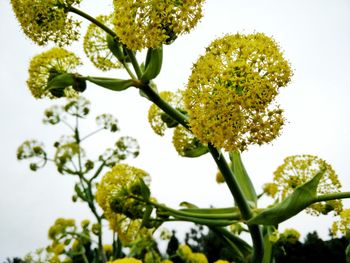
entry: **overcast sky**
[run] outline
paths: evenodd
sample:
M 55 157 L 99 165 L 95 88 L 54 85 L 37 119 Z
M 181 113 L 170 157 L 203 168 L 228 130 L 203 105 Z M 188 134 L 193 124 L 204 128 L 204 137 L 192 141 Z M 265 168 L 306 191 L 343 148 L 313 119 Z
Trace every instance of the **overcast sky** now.
M 241 33 L 262 32 L 273 37 L 279 42 L 294 70 L 293 82 L 279 95 L 279 102 L 284 109 L 288 122 L 281 136 L 270 145 L 250 148 L 242 156 L 258 193 L 265 182 L 271 181 L 273 172 L 286 156 L 298 154 L 309 154 L 318 155 L 333 166 L 343 184 L 343 191 L 350 190 L 350 169 L 349 165 L 350 147 L 349 101 L 350 95 L 349 79 L 350 73 L 350 2 L 346 0 L 244 0 L 207 0 L 202 21 L 192 33 L 181 37 L 172 45 L 165 48 L 163 71 L 156 80 L 159 90 L 175 90 L 185 85 L 192 65 L 213 39 L 227 33 Z M 24 36 L 12 12 L 9 1 L 0 0 L 0 117 L 1 123 L 0 172 L 0 262 L 8 256 L 20 256 L 48 244 L 47 230 L 57 217 L 73 217 L 79 220 L 89 216 L 89 210 L 81 204 L 74 204 L 70 201 L 73 190 L 74 178 L 59 175 L 53 168 L 47 167 L 35 174 L 28 170 L 28 163 L 16 161 L 16 149 L 25 139 L 39 138 L 50 148 L 52 142 L 67 131 L 62 127 L 49 127 L 41 124 L 43 110 L 49 106 L 60 101 L 34 100 L 26 86 L 28 63 L 33 56 L 47 49 L 37 47 Z M 153 133 L 147 122 L 147 113 L 150 103 L 138 96 L 135 90 L 116 93 L 90 85 L 84 95 L 92 102 L 92 117 L 99 113 L 108 112 L 118 117 L 121 128 L 120 135 L 128 134 L 137 138 L 141 146 L 141 156 L 130 163 L 149 172 L 152 177 L 152 194 L 160 201 L 175 207 L 184 200 L 203 206 L 227 206 L 232 204 L 232 198 L 224 185 L 218 186 L 215 182 L 216 166 L 209 155 L 194 160 L 179 158 L 171 144 L 171 132 L 162 138 Z M 314 218 L 303 213 L 282 224 L 280 228 L 295 227 L 305 234 L 316 229 L 325 239 L 332 221 L 331 217 Z M 101 152 L 119 136 L 102 134 L 88 143 L 89 149 L 96 153 Z M 85 0 L 80 8 L 95 16 L 109 11 L 107 1 L 99 1 Z M 98 71 L 93 69 L 82 53 L 80 43 L 67 49 L 76 51 L 87 63 L 80 70 L 82 74 L 99 75 Z M 110 72 L 111 76 L 117 76 L 119 72 Z

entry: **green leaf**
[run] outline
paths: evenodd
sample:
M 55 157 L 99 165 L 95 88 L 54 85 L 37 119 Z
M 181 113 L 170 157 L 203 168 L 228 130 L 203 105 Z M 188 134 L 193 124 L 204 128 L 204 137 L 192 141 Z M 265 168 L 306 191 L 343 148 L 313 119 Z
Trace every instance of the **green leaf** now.
M 306 208 L 313 203 L 314 203 L 317 197 L 317 188 L 320 181 L 326 170 L 322 170 L 315 175 L 312 179 L 300 186 L 296 188 L 294 192 L 283 200 L 272 207 L 265 210 L 249 220 L 248 220 L 247 224 L 276 225 L 294 216 Z
M 64 73 L 62 74 L 60 74 L 52 78 L 48 83 L 46 88 L 47 90 L 62 89 L 62 90 L 67 87 L 75 84 L 75 78 L 74 74 Z
M 243 259 L 246 259 L 252 252 L 252 248 L 249 244 L 239 237 L 226 229 L 227 228 L 217 227 L 211 227 L 209 228 L 220 236 L 223 236 L 230 245 L 235 252 L 237 256 L 241 258 L 242 262 L 247 262 Z
M 115 91 L 121 91 L 126 89 L 132 86 L 134 86 L 135 82 L 131 79 L 127 80 L 110 78 L 98 77 L 87 77 L 87 80 L 95 84 L 108 89 Z
M 140 179 L 139 182 L 140 180 L 139 185 L 140 183 L 141 196 L 142 196 L 144 200 L 149 200 L 149 199 L 151 195 L 151 193 L 149 188 L 145 182 L 143 181 L 145 180 Z
M 161 70 L 163 57 L 163 51 L 162 46 L 158 48 L 149 48 L 146 56 L 145 69 L 141 77 L 142 82 L 143 81 L 149 81 L 157 77 Z
M 350 263 L 350 243 L 346 248 L 345 252 L 346 254 L 346 263 Z
M 247 200 L 255 204 L 256 207 L 257 199 L 257 195 L 255 191 L 254 187 L 246 170 L 241 159 L 240 153 L 237 151 L 230 153 L 231 164 L 231 168 L 245 197 L 246 199 Z
M 209 150 L 207 146 L 201 145 L 197 145 L 199 146 L 193 149 L 184 150 L 184 157 L 188 157 L 192 158 L 201 156 L 209 152 Z

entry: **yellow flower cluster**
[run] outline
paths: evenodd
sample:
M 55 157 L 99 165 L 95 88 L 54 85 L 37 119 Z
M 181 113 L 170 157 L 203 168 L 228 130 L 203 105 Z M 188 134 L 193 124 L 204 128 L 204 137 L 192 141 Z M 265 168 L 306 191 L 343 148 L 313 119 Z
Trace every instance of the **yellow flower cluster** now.
M 100 28 L 93 23 L 91 23 L 88 28 L 86 34 L 84 38 L 84 50 L 86 55 L 97 68 L 103 71 L 107 71 L 116 68 L 121 68 L 122 66 L 118 59 L 113 55 L 108 46 L 106 39 L 107 35 L 105 31 Z M 99 15 L 96 19 L 110 28 L 112 25 L 112 15 L 107 16 L 103 15 Z
M 131 183 L 135 182 L 138 179 L 146 179 L 150 176 L 145 171 L 125 164 L 116 164 L 110 171 L 105 174 L 98 185 L 96 195 L 96 200 L 97 202 L 103 210 L 112 230 L 118 233 L 119 237 L 125 245 L 134 240 L 140 230 L 141 224 L 141 220 L 137 219 L 131 219 L 123 214 L 114 212 L 111 207 L 111 204 L 116 198 L 121 197 L 128 193 L 128 189 Z M 126 203 L 121 205 L 127 205 Z
M 75 20 L 67 14 L 70 6 L 74 4 L 79 4 L 80 0 L 44 0 L 46 1 L 38 0 L 11 0 L 12 7 L 17 18 L 20 23 L 23 30 L 26 35 L 39 45 L 46 45 L 50 40 L 60 46 L 67 45 L 79 38 L 79 32 L 80 22 Z
M 294 244 L 298 242 L 300 238 L 301 235 L 300 234 L 297 230 L 291 228 L 289 229 L 285 229 L 283 233 L 280 234 L 280 240 L 278 241 L 285 243 Z
M 321 179 L 316 192 L 320 195 L 339 192 L 341 187 L 340 181 L 338 179 L 337 175 L 331 166 L 323 160 L 316 156 L 310 155 L 296 155 L 294 156 L 290 156 L 284 159 L 284 163 L 275 170 L 274 175 L 274 182 L 278 188 L 278 194 L 279 198 L 283 199 L 293 192 L 297 187 L 305 183 L 314 177 L 319 171 L 324 171 L 323 177 Z M 342 204 L 341 200 L 331 200 L 329 201 L 324 201 L 313 204 L 306 209 L 308 213 L 316 215 L 322 214 L 326 214 L 333 211 L 337 214 L 342 211 Z
M 107 262 L 110 263 L 142 263 L 142 261 L 134 258 L 121 258 L 123 259 L 118 259 L 111 261 Z
M 54 240 L 58 237 L 57 236 L 62 234 L 68 229 L 73 230 L 71 229 L 75 229 L 76 225 L 75 224 L 75 220 L 73 219 L 57 218 L 54 224 L 54 225 L 49 228 L 48 235 L 50 239 Z
M 178 35 L 189 32 L 193 28 L 194 28 L 202 16 L 202 5 L 204 0 L 155 0 L 141 0 L 137 1 L 131 0 L 114 0 L 114 20 L 115 30 L 122 43 L 132 50 L 140 50 L 144 48 L 155 48 L 164 43 L 166 44 L 170 43 L 176 39 Z
M 167 125 L 165 121 L 164 122 L 164 118 L 168 117 L 169 118 L 157 105 L 153 104 L 152 104 L 148 112 L 148 120 L 151 126 L 151 127 L 155 133 L 161 136 L 163 136 L 166 129 L 167 129 Z M 163 91 L 159 93 L 159 96 L 164 100 L 170 104 L 175 108 L 181 108 L 181 97 L 180 92 L 176 93 L 175 93 L 168 91 Z
M 178 248 L 177 252 L 180 257 L 187 263 L 208 263 L 208 261 L 206 257 L 203 253 L 194 253 L 189 246 L 185 244 L 181 244 Z
M 344 210 L 340 212 L 340 220 L 333 223 L 331 230 L 331 231 L 333 235 L 337 235 L 339 232 L 343 235 L 345 235 L 348 239 L 350 236 L 350 209 L 344 209 Z
M 174 130 L 172 142 L 176 150 L 180 156 L 186 156 L 186 152 L 197 149 L 198 146 L 200 146 L 200 143 L 196 137 L 194 137 L 192 133 L 182 126 L 178 125 Z
M 82 64 L 79 58 L 75 54 L 64 49 L 58 47 L 54 47 L 49 50 L 38 55 L 33 58 L 30 63 L 29 68 L 29 79 L 27 80 L 27 84 L 32 94 L 36 98 L 41 98 L 45 97 L 54 98 L 49 92 L 46 88 L 49 81 L 56 75 L 66 73 L 75 73 L 76 67 Z M 69 86 L 64 89 L 65 97 L 74 97 L 78 94 Z
M 267 183 L 263 185 L 263 192 L 269 196 L 273 198 L 275 197 L 275 196 L 278 192 L 278 188 L 277 184 L 273 183 Z
M 286 86 L 290 80 L 292 73 L 289 63 L 284 59 L 279 47 L 273 39 L 261 33 L 246 35 L 237 34 L 224 36 L 213 41 L 207 49 L 205 54 L 193 65 L 192 72 L 188 82 L 187 89 L 184 94 L 185 107 L 189 113 L 191 130 L 203 144 L 211 143 L 218 148 L 223 148 L 228 151 L 245 150 L 249 144 L 256 144 L 260 145 L 271 141 L 279 135 L 284 122 L 281 109 L 273 105 L 274 100 L 280 88 Z

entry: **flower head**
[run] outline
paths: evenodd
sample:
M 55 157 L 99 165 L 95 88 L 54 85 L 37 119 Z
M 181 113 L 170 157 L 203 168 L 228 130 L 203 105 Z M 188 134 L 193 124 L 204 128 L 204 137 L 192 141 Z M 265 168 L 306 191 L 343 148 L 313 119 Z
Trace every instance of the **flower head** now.
M 148 112 L 148 120 L 151 126 L 151 127 L 155 133 L 161 136 L 163 136 L 165 131 L 170 125 L 171 128 L 171 123 L 175 121 L 169 116 L 160 109 L 157 105 L 153 104 L 152 104 Z M 182 108 L 181 105 L 181 97 L 180 93 L 175 93 L 168 91 L 163 91 L 159 93 L 159 94 L 161 98 L 176 108 Z
M 230 151 L 239 150 L 244 151 L 249 144 L 263 144 L 271 141 L 279 135 L 284 119 L 282 115 L 283 111 L 273 104 L 280 87 L 286 86 L 290 79 L 292 73 L 289 64 L 283 57 L 275 41 L 261 33 L 246 35 L 227 35 L 212 42 L 205 54 L 194 64 L 184 96 L 185 106 L 188 112 L 191 129 L 195 136 L 204 144 L 211 143 L 216 147 Z
M 291 228 L 289 229 L 285 229 L 285 231 L 284 232 L 280 234 L 280 237 L 279 242 L 292 244 L 296 244 L 299 240 L 300 236 L 300 233 L 296 230 Z
M 108 172 L 104 175 L 98 186 L 96 194 L 96 200 L 97 202 L 103 210 L 105 215 L 109 222 L 110 227 L 113 231 L 117 232 L 124 244 L 127 244 L 134 240 L 141 227 L 141 220 L 137 218 L 140 212 L 139 204 L 132 199 L 127 197 L 133 184 L 139 180 L 146 180 L 150 177 L 145 171 L 125 164 L 117 164 Z M 113 203 L 113 209 L 111 208 Z
M 331 230 L 332 234 L 335 235 L 339 232 L 340 233 L 348 238 L 350 237 L 350 209 L 344 209 L 344 210 L 340 212 L 340 220 L 333 223 Z
M 99 27 L 92 23 L 88 27 L 86 34 L 84 38 L 84 51 L 87 56 L 95 66 L 103 71 L 105 71 L 116 68 L 121 68 L 122 66 L 118 60 L 113 54 L 109 48 L 107 42 L 107 36 L 106 32 Z M 112 22 L 112 15 L 107 16 L 103 15 L 99 15 L 96 19 L 107 26 L 111 26 Z
M 142 0 L 138 1 L 128 0 L 114 0 L 114 6 L 115 12 L 114 23 L 116 32 L 122 43 L 132 50 L 140 50 L 144 48 L 155 48 L 164 43 L 166 44 L 170 43 L 176 39 L 178 35 L 189 32 L 198 22 L 202 15 L 202 5 L 205 0 L 163 0 L 159 1 L 151 0 Z
M 178 125 L 174 130 L 173 139 L 172 141 L 175 148 L 179 155 L 185 157 L 195 157 L 207 152 L 207 147 L 203 146 L 199 141 L 192 133 L 182 126 Z
M 36 56 L 31 60 L 29 68 L 29 79 L 27 80 L 27 84 L 32 94 L 36 98 L 41 98 L 45 97 L 54 98 L 54 96 L 47 90 L 47 86 L 50 80 L 56 76 L 60 74 L 69 73 L 74 73 L 77 66 L 81 65 L 80 59 L 73 53 L 66 50 L 62 48 L 55 47 Z M 70 85 L 64 88 L 63 92 L 66 97 L 75 97 L 77 94 Z
M 269 196 L 271 196 L 273 199 L 275 196 L 278 192 L 278 185 L 275 183 L 267 183 L 263 185 L 263 192 Z
M 321 195 L 324 194 L 335 193 L 340 191 L 341 185 L 335 172 L 331 166 L 323 160 L 316 156 L 308 155 L 296 155 L 285 158 L 284 163 L 275 170 L 274 175 L 274 182 L 278 188 L 277 194 L 280 199 L 284 199 L 290 194 L 299 186 L 305 183 L 314 177 L 318 173 L 323 170 L 324 172 L 317 189 L 317 194 Z M 331 200 L 329 201 L 324 201 L 313 204 L 306 209 L 308 213 L 317 215 L 321 213 L 326 214 L 331 211 L 339 214 L 342 210 L 342 204 L 341 200 Z
M 39 45 L 46 45 L 50 40 L 60 46 L 67 45 L 73 41 L 78 40 L 80 22 L 76 21 L 71 17 L 68 14 L 69 7 L 75 4 L 79 4 L 80 0 L 44 0 L 46 1 L 38 0 L 11 0 L 12 7 L 17 18 L 20 23 L 23 30 L 26 35 Z

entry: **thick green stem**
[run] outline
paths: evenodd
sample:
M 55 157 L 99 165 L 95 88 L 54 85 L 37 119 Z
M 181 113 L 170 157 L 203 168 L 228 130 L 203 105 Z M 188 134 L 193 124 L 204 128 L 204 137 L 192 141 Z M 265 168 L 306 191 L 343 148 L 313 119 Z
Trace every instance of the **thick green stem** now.
M 328 194 L 317 196 L 314 202 L 314 203 L 324 201 L 326 201 L 338 199 L 343 199 L 350 198 L 350 192 L 337 192 L 339 193 L 334 193 Z
M 225 159 L 222 153 L 218 150 L 212 145 L 208 144 L 209 150 L 221 172 L 230 191 L 235 201 L 241 212 L 243 219 L 247 220 L 251 218 L 253 214 L 246 199 L 245 198 L 243 193 L 233 173 Z M 250 225 L 249 229 L 252 239 L 254 249 L 253 250 L 253 254 L 250 262 L 261 262 L 263 255 L 263 240 L 260 228 L 258 225 Z
M 242 214 L 243 219 L 247 220 L 251 218 L 253 214 L 246 199 L 245 198 L 243 193 L 240 188 L 238 183 L 233 173 L 225 159 L 225 158 L 222 153 L 218 150 L 213 146 L 213 145 L 209 144 L 208 145 L 209 150 L 221 172 L 230 191 L 234 199 Z
M 139 88 L 147 95 L 147 97 L 161 109 L 171 117 L 182 125 L 187 129 L 189 129 L 188 119 L 186 115 L 175 109 L 173 107 L 160 97 L 158 93 L 153 90 L 149 85 L 145 84 L 141 84 Z
M 210 224 L 215 224 L 215 220 L 219 219 L 223 221 L 219 223 L 221 224 L 225 224 L 229 222 L 231 224 L 242 219 L 239 211 L 235 212 L 225 213 L 215 213 L 217 214 L 209 213 L 204 213 L 188 212 L 184 210 L 178 210 L 153 202 L 150 200 L 146 201 L 142 199 L 137 196 L 131 196 L 134 198 L 142 202 L 145 202 L 157 208 L 162 212 L 164 211 L 164 214 L 188 221 L 189 218 L 203 220 L 207 220 L 206 222 Z

